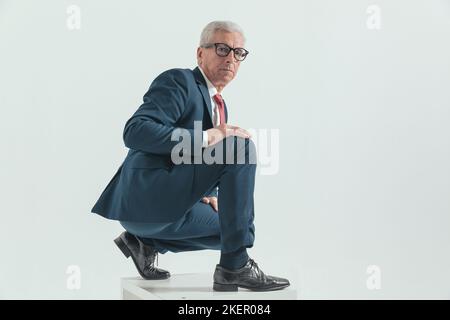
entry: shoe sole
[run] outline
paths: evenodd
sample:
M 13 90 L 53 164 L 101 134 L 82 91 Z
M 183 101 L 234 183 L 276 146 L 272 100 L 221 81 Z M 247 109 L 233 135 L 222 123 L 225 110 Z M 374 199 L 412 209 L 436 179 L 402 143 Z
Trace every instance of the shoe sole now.
M 124 241 L 119 237 L 115 239 L 114 240 L 115 243 L 125 256 L 127 258 L 129 258 L 131 256 L 137 270 L 143 279 L 148 280 L 164 280 L 170 278 L 170 273 L 167 277 L 161 278 L 151 278 L 147 277 L 143 274 L 141 272 L 136 262 L 129 249 L 126 245 Z
M 215 283 L 215 281 L 213 285 L 213 289 L 214 291 L 223 292 L 237 292 L 239 288 L 243 288 L 248 290 L 261 292 L 270 291 L 274 291 L 283 289 L 289 286 L 290 284 L 278 287 L 268 288 L 264 288 L 258 289 L 260 288 L 254 288 L 245 286 L 241 286 L 233 284 L 223 284 Z

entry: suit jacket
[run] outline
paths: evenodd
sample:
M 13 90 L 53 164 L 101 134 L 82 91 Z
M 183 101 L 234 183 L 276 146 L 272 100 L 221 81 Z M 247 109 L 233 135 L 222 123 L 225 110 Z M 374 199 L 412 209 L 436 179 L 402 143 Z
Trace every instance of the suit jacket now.
M 202 129 L 206 130 L 213 127 L 211 118 L 212 110 L 211 101 L 205 80 L 198 67 L 193 70 L 187 69 L 171 69 L 160 74 L 151 84 L 143 99 L 143 103 L 126 123 L 123 133 L 124 145 L 129 148 L 128 154 L 98 199 L 91 211 L 109 219 L 125 221 L 142 222 L 171 222 L 180 218 L 187 211 L 182 208 L 171 207 L 170 211 L 163 205 L 169 201 L 174 202 L 173 197 L 179 197 L 176 180 L 168 180 L 165 190 L 152 190 L 152 181 L 160 177 L 157 169 L 170 171 L 173 165 L 170 154 L 173 147 L 179 142 L 171 140 L 172 131 L 178 128 L 187 129 L 190 133 L 192 149 L 194 145 L 194 121 L 202 121 Z M 201 146 L 202 134 L 199 130 L 197 138 Z M 158 197 L 145 196 L 152 193 Z M 227 119 L 228 113 L 225 105 L 225 114 Z M 210 195 L 216 195 L 216 188 Z M 193 174 L 188 171 L 184 174 Z

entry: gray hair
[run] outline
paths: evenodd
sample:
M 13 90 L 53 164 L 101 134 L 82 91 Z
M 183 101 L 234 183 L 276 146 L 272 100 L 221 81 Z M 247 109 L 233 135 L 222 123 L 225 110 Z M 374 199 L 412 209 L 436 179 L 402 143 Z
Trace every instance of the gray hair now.
M 210 43 L 212 39 L 214 34 L 219 31 L 232 32 L 236 32 L 242 35 L 245 44 L 245 37 L 243 31 L 241 27 L 235 23 L 230 21 L 212 21 L 205 26 L 201 34 L 200 41 L 199 47 L 200 45 L 200 47 Z

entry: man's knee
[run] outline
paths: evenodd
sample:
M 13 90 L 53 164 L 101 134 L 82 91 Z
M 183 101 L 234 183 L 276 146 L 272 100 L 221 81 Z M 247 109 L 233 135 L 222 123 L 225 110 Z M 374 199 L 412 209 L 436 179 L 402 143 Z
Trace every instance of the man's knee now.
M 255 143 L 250 139 L 233 136 L 228 138 L 228 143 L 226 144 L 227 148 L 227 164 L 232 157 L 233 164 L 248 164 L 257 165 L 257 156 Z M 233 150 L 231 158 L 230 151 Z

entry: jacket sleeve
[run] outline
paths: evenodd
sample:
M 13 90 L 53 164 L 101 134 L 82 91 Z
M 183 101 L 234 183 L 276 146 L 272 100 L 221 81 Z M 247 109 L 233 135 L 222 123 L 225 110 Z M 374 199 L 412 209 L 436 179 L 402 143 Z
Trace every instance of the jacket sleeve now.
M 188 80 L 186 74 L 181 70 L 177 69 L 173 69 L 160 74 L 152 83 L 149 89 L 143 98 L 143 103 L 133 115 L 126 123 L 123 133 L 124 142 L 126 147 L 133 149 L 155 154 L 165 155 L 169 155 L 174 147 L 180 141 L 172 141 L 172 132 L 176 129 L 186 130 L 185 133 L 189 136 L 191 148 L 193 151 L 194 129 L 177 128 L 176 124 L 186 110 L 188 95 Z

